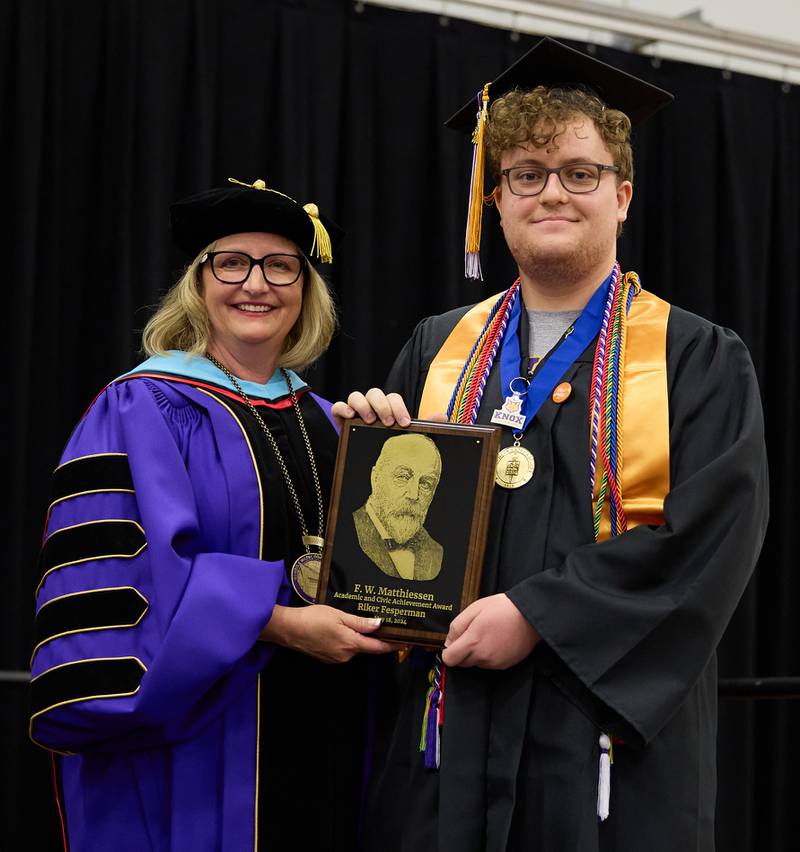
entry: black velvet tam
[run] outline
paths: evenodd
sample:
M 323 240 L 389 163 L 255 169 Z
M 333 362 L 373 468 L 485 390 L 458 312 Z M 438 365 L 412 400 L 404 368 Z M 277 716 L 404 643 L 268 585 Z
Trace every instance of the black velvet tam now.
M 291 240 L 314 264 L 322 262 L 318 252 L 319 242 L 314 248 L 315 236 L 314 217 L 320 221 L 329 235 L 332 249 L 331 254 L 335 257 L 345 232 L 332 220 L 320 214 L 315 204 L 302 205 L 283 193 L 265 186 L 264 182 L 259 180 L 252 185 L 242 185 L 238 183 L 205 191 L 175 202 L 170 209 L 170 221 L 173 238 L 178 247 L 194 257 L 215 240 L 237 233 L 260 232 L 276 234 Z
M 673 95 L 638 78 L 545 36 L 518 60 L 499 75 L 490 85 L 489 96 L 493 100 L 516 88 L 531 89 L 539 85 L 564 88 L 583 88 L 597 95 L 607 106 L 625 112 L 634 127 L 673 100 Z M 476 114 L 480 108 L 480 92 L 477 97 L 473 97 L 445 123 L 447 127 L 470 134 L 476 125 Z

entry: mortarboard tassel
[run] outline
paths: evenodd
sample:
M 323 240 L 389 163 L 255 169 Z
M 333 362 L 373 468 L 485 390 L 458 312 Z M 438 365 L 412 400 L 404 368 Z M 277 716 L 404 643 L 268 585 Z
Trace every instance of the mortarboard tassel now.
M 477 116 L 477 124 L 472 138 L 473 144 L 473 159 L 465 243 L 465 277 L 477 280 L 482 278 L 479 252 L 481 239 L 485 158 L 484 145 L 484 131 L 488 119 L 489 85 L 487 82 L 479 96 L 479 110 Z
M 331 263 L 333 259 L 332 254 L 332 247 L 330 237 L 323 223 L 321 222 L 317 205 L 313 203 L 308 203 L 302 207 L 308 215 L 313 225 L 315 234 L 310 254 L 315 254 L 324 263 Z

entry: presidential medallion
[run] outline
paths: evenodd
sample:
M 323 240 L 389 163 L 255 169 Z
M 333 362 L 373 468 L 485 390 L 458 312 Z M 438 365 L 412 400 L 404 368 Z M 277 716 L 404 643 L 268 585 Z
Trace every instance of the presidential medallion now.
M 294 562 L 290 574 L 291 583 L 295 591 L 301 599 L 310 604 L 315 602 L 318 588 L 322 558 L 322 554 L 309 552 L 302 555 Z
M 517 444 L 501 449 L 498 455 L 495 474 L 495 482 L 502 487 L 509 489 L 515 489 L 521 487 L 531 480 L 535 467 L 534 456 L 526 449 Z

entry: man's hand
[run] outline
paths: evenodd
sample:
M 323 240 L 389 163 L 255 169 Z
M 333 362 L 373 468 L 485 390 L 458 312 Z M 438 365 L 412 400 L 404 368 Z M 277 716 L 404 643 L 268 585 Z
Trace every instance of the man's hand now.
M 402 397 L 395 393 L 385 394 L 380 388 L 372 388 L 365 394 L 354 392 L 348 396 L 347 402 L 338 401 L 333 405 L 332 414 L 341 428 L 343 421 L 359 416 L 365 423 L 373 423 L 376 419 L 380 419 L 381 423 L 386 426 L 398 425 L 404 427 L 410 424 L 411 418 Z
M 449 666 L 475 666 L 492 669 L 506 669 L 519 662 L 530 654 L 541 638 L 537 632 L 505 594 L 496 594 L 489 597 L 477 600 L 456 617 L 451 624 L 442 657 L 444 663 Z
M 359 653 L 381 654 L 397 650 L 396 646 L 368 636 L 380 626 L 380 620 L 352 615 L 324 605 L 312 605 L 305 607 L 289 607 L 274 605 L 272 616 L 261 632 L 259 639 L 294 649 L 327 663 L 337 663 L 346 662 Z

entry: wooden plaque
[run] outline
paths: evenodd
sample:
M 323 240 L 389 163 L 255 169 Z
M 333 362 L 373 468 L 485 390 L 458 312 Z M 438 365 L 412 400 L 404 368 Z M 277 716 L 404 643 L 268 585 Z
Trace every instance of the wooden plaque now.
M 382 618 L 382 627 L 373 635 L 388 641 L 442 648 L 451 620 L 478 597 L 499 441 L 498 428 L 415 421 L 407 428 L 368 425 L 357 419 L 345 422 L 340 436 L 317 601 L 353 614 Z

